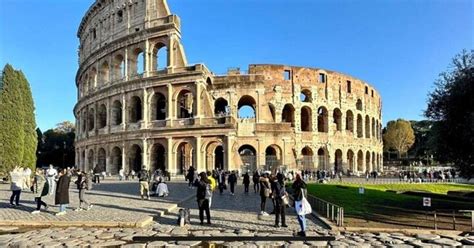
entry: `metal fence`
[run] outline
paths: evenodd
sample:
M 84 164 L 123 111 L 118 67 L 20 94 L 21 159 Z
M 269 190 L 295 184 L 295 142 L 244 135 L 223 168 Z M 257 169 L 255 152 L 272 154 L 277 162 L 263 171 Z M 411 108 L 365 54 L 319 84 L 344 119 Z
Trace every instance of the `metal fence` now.
M 311 204 L 313 211 L 317 212 L 320 215 L 333 222 L 338 226 L 343 226 L 344 224 L 344 208 L 332 203 L 328 202 L 316 197 L 309 195 L 307 197 L 308 202 Z

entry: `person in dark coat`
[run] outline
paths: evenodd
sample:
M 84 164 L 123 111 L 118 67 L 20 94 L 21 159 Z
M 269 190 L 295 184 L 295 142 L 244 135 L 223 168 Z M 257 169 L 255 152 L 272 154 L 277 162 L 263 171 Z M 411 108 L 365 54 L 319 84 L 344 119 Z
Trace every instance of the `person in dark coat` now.
M 279 173 L 277 175 L 277 180 L 273 182 L 272 183 L 271 187 L 275 202 L 275 227 L 280 227 L 279 223 L 280 217 L 281 215 L 281 227 L 287 227 L 286 223 L 285 212 L 285 205 L 283 202 L 283 198 L 286 194 L 286 191 L 284 182 L 284 178 L 283 174 Z
M 232 171 L 228 178 L 228 180 L 230 187 L 231 195 L 234 195 L 235 191 L 235 186 L 237 183 L 237 177 L 235 173 L 235 171 Z
M 244 174 L 243 178 L 244 192 L 247 193 L 249 192 L 250 177 L 248 173 L 248 172 L 245 174 Z
M 194 175 L 195 171 L 193 166 L 190 166 L 189 170 L 188 168 L 188 173 L 186 177 L 186 178 L 188 181 L 188 187 L 192 188 L 194 181 Z
M 255 171 L 252 178 L 254 186 L 254 193 L 256 193 L 260 191 L 259 187 L 260 183 L 259 184 L 260 176 L 258 172 L 259 171 Z
M 207 224 L 211 225 L 211 220 L 209 204 L 209 200 L 211 196 L 210 181 L 207 177 L 206 173 L 204 172 L 199 173 L 200 179 L 199 181 L 194 184 L 197 188 L 197 192 L 196 196 L 198 204 L 199 210 L 199 212 L 200 224 L 203 225 L 204 217 L 204 211 L 206 212 L 207 222 Z
M 221 171 L 218 177 L 218 185 L 220 193 L 221 195 L 223 192 L 225 188 L 226 190 L 226 176 L 224 171 Z
M 59 174 L 59 177 L 56 190 L 55 200 L 55 204 L 60 206 L 59 207 L 59 212 L 55 214 L 57 215 L 62 215 L 66 214 L 66 209 L 69 203 L 69 192 L 70 178 L 67 174 L 67 170 L 63 168 Z

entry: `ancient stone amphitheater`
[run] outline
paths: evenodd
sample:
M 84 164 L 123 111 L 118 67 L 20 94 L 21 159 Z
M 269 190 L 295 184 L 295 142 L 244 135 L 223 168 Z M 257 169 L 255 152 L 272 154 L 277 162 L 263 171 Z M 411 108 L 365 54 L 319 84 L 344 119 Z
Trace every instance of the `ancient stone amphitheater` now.
M 221 168 L 227 170 L 245 170 L 283 168 L 292 170 L 311 169 L 363 172 L 382 169 L 381 110 L 381 97 L 372 86 L 356 78 L 336 72 L 323 69 L 282 65 L 260 64 L 249 65 L 248 71 L 244 72 L 237 68 L 229 69 L 226 75 L 216 75 L 203 64 L 188 64 L 181 38 L 181 23 L 179 17 L 171 13 L 165 0 L 97 0 L 86 13 L 76 34 L 80 40 L 79 55 L 79 67 L 76 78 L 78 101 L 74 109 L 77 129 L 76 146 L 76 164 L 84 170 L 98 166 L 115 175 L 121 167 L 127 172 L 145 167 L 151 170 L 160 169 L 168 171 L 172 174 L 182 174 L 191 164 L 200 171 Z

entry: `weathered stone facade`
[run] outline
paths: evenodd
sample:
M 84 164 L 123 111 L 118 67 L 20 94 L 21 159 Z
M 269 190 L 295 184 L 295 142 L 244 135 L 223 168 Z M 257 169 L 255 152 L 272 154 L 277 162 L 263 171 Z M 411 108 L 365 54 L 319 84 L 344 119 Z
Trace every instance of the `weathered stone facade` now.
M 229 70 L 228 75 L 215 75 L 203 64 L 188 65 L 181 41 L 180 20 L 176 15 L 172 15 L 165 0 L 97 0 L 87 12 L 80 25 L 78 35 L 80 41 L 78 70 L 76 80 L 78 91 L 78 101 L 74 109 L 77 127 L 76 150 L 76 165 L 85 170 L 98 165 L 115 175 L 122 166 L 127 171 L 140 169 L 142 164 L 151 170 L 159 168 L 168 170 L 173 174 L 181 174 L 192 164 L 200 170 L 222 168 L 226 170 L 285 167 L 289 169 L 342 169 L 362 172 L 382 169 L 381 110 L 381 98 L 374 88 L 359 79 L 328 70 L 280 65 L 250 65 L 247 73 L 243 73 L 238 69 Z

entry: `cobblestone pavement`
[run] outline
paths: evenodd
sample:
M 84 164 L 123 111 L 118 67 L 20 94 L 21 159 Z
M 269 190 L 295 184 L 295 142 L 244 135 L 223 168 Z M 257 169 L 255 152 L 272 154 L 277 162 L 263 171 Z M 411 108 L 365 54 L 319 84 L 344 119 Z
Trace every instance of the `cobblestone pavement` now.
M 30 213 L 36 207 L 33 193 L 24 191 L 21 194 L 20 203 L 21 207 L 13 208 L 9 207 L 9 198 L 11 194 L 8 184 L 0 184 L 0 223 L 9 223 L 13 221 L 28 223 L 56 222 L 54 223 L 67 222 L 76 222 L 115 223 L 119 222 L 124 223 L 133 223 L 143 219 L 150 219 L 149 217 L 155 217 L 161 212 L 163 212 L 175 206 L 179 202 L 193 194 L 188 191 L 184 181 L 170 182 L 169 184 L 170 195 L 166 198 L 162 198 L 152 197 L 150 201 L 142 200 L 139 196 L 139 186 L 138 181 L 128 181 L 106 180 L 99 184 L 95 184 L 92 190 L 86 193 L 86 198 L 90 203 L 94 205 L 91 210 L 76 212 L 72 210 L 78 207 L 78 191 L 73 183 L 71 183 L 70 196 L 70 203 L 67 215 L 59 216 L 53 215 L 58 211 L 58 207 L 54 205 L 54 195 L 42 198 L 50 207 L 47 212 L 42 210 L 41 214 L 34 215 Z
M 273 215 L 261 220 L 256 217 L 259 209 L 259 198 L 257 194 L 251 193 L 247 195 L 243 194 L 241 186 L 238 186 L 234 197 L 227 191 L 224 195 L 214 194 L 211 211 L 213 225 L 199 225 L 197 206 L 194 197 L 184 203 L 179 207 L 191 208 L 191 224 L 184 227 L 176 227 L 176 210 L 156 219 L 155 223 L 142 228 L 86 228 L 76 227 L 62 228 L 23 229 L 18 230 L 14 227 L 6 227 L 0 228 L 0 233 L 11 232 L 0 236 L 0 247 L 134 247 L 189 247 L 203 244 L 196 241 L 186 241 L 135 243 L 131 242 L 134 236 L 242 236 L 250 237 L 269 236 L 285 236 L 292 237 L 298 229 L 297 221 L 292 209 L 287 209 L 287 220 L 288 228 L 272 228 L 274 222 Z M 334 236 L 337 241 L 246 241 L 226 242 L 220 241 L 212 243 L 226 247 L 367 247 L 446 247 L 474 245 L 474 236 L 464 235 L 451 235 L 423 234 L 411 235 L 400 233 L 366 232 L 361 233 L 332 231 L 322 228 L 316 219 L 309 217 L 307 236 Z M 114 186 L 106 191 L 107 184 L 96 188 L 97 192 L 105 192 L 102 194 L 115 194 L 109 199 L 122 208 L 127 209 L 143 209 L 128 205 L 126 201 L 133 200 L 139 204 L 143 203 L 134 195 L 134 189 L 125 193 L 116 192 L 137 185 L 130 183 L 122 183 L 124 188 L 120 189 Z M 195 194 L 195 189 L 190 189 L 180 183 L 180 194 L 184 195 Z M 131 215 L 140 213 L 139 211 L 125 210 Z M 271 211 L 271 201 L 267 205 L 267 211 Z M 147 202 L 143 204 L 160 204 L 157 202 Z M 123 200 L 111 198 L 123 198 Z

